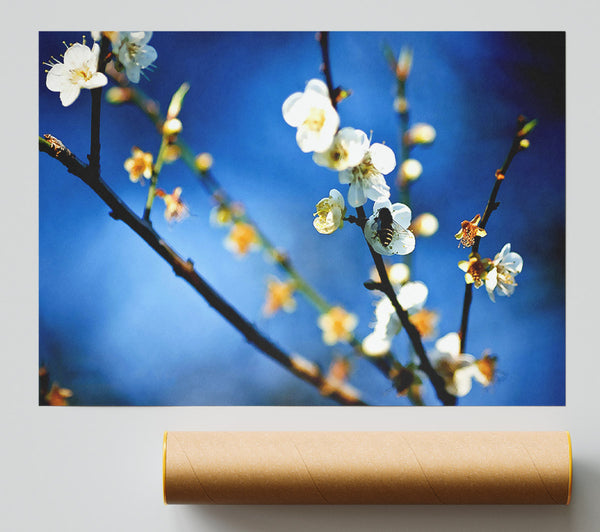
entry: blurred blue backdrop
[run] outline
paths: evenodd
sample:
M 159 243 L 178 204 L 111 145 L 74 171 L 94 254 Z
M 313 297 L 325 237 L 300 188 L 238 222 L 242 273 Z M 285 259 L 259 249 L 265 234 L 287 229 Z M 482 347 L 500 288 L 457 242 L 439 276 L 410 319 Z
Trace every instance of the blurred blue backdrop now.
M 483 212 L 495 175 L 508 150 L 519 113 L 539 120 L 528 151 L 516 157 L 498 197 L 501 205 L 491 218 L 479 252 L 492 258 L 507 241 L 525 260 L 514 296 L 491 302 L 483 289 L 474 292 L 467 351 L 478 357 L 487 348 L 498 356 L 498 379 L 488 389 L 476 384 L 460 405 L 562 405 L 565 401 L 565 59 L 564 33 L 332 33 L 329 40 L 334 83 L 352 91 L 352 96 L 339 105 L 341 124 L 373 132 L 373 140 L 398 148 L 398 121 L 392 107 L 396 83 L 381 50 L 385 41 L 397 52 L 403 44 L 414 48 L 414 66 L 406 87 L 412 122 L 429 122 L 438 130 L 435 144 L 412 151 L 425 170 L 412 189 L 413 215 L 428 211 L 439 217 L 440 229 L 432 238 L 418 240 L 413 259 L 413 278 L 429 285 L 428 307 L 440 312 L 439 335 L 459 329 L 464 289 L 463 274 L 456 265 L 468 255 L 453 238 L 462 220 Z M 333 404 L 253 348 L 124 224 L 111 219 L 102 200 L 56 161 L 41 153 L 39 183 L 39 317 L 40 363 L 46 365 L 53 380 L 74 391 L 71 405 L 288 405 Z M 373 262 L 360 234 L 352 224 L 330 236 L 319 235 L 311 225 L 316 202 L 335 187 L 346 193 L 334 172 L 317 166 L 295 144 L 295 130 L 282 121 L 281 106 L 287 95 L 303 89 L 307 80 L 320 76 L 321 53 L 313 33 L 157 33 L 150 42 L 158 52 L 157 68 L 138 84 L 165 109 L 173 93 L 184 80 L 191 84 L 181 115 L 184 139 L 195 151 L 213 154 L 215 176 L 234 198 L 242 200 L 253 218 L 274 243 L 288 251 L 296 268 L 332 303 L 338 303 L 359 316 L 358 336 L 364 337 L 371 329 L 374 295 L 363 288 Z M 183 257 L 190 257 L 206 280 L 287 352 L 298 352 L 327 368 L 334 354 L 349 354 L 350 348 L 339 343 L 333 350 L 322 343 L 314 309 L 299 294 L 297 312 L 265 319 L 261 313 L 268 274 L 284 277 L 257 252 L 238 260 L 222 246 L 227 230 L 211 227 L 208 216 L 213 204 L 181 160 L 164 167 L 159 185 L 169 191 L 180 185 L 193 216 L 169 227 L 159 201 L 152 216 L 155 228 Z M 147 118 L 136 107 L 102 104 L 101 159 L 103 179 L 141 216 L 148 188 L 130 182 L 122 165 L 134 145 L 156 154 L 161 140 Z M 90 92 L 84 90 L 74 105 L 63 109 L 57 94 L 46 90 L 44 68 L 40 66 L 39 133 L 53 133 L 84 161 L 89 150 Z M 408 404 L 369 363 L 356 359 L 350 382 L 364 392 L 364 400 L 377 405 Z M 81 33 L 40 33 L 40 63 L 65 51 L 62 41 L 81 42 Z M 406 341 L 401 333 L 393 349 L 406 362 Z M 439 404 L 428 385 L 423 396 L 427 404 Z M 392 197 L 398 195 L 391 175 Z

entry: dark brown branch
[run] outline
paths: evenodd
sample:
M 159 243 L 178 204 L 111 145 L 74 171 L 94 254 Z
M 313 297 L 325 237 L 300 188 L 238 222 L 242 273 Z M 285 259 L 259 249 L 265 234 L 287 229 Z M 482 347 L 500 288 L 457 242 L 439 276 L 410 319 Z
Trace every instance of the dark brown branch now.
M 419 332 L 409 319 L 408 313 L 400 306 L 390 281 L 381 256 L 373 249 L 365 238 L 380 278 L 381 285 L 379 289 L 389 298 L 402 324 L 408 335 L 414 350 L 420 360 L 420 368 L 429 378 L 442 404 L 446 406 L 456 405 L 456 397 L 447 392 L 443 378 L 437 373 L 431 364 L 423 346 Z M 328 49 L 328 32 L 320 32 L 317 36 L 321 46 L 323 61 L 323 72 L 326 78 L 331 102 L 335 108 L 335 93 L 333 87 Z M 356 209 L 357 215 L 356 220 L 366 220 L 366 215 L 363 207 L 359 205 Z
M 113 192 L 93 169 L 80 161 L 56 138 L 47 135 L 39 139 L 39 149 L 61 162 L 71 173 L 78 177 L 96 193 L 111 209 L 110 216 L 117 220 L 121 220 L 136 233 L 173 268 L 176 275 L 181 277 L 197 291 L 205 300 L 245 337 L 248 342 L 300 378 L 320 390 L 324 388 L 330 389 L 331 385 L 316 366 L 309 371 L 293 361 L 295 360 L 262 334 L 232 306 L 217 293 L 196 271 L 191 260 L 184 260 L 155 232 L 149 224 L 140 218 Z M 338 389 L 334 389 L 326 395 L 341 404 L 350 405 L 367 405 L 363 401 Z
M 339 92 L 338 89 L 334 88 L 333 84 L 329 54 L 329 32 L 318 32 L 316 37 L 321 47 L 323 62 L 321 68 L 325 78 L 333 108 L 337 108 L 337 97 Z
M 91 90 L 92 107 L 91 114 L 90 152 L 88 156 L 89 164 L 90 168 L 95 171 L 99 176 L 100 172 L 100 113 L 103 87 L 99 87 Z M 106 66 L 109 46 L 110 42 L 108 38 L 103 35 L 101 40 L 100 51 L 97 69 L 97 72 L 104 73 Z
M 509 151 L 501 168 L 496 171 L 494 184 L 483 215 L 479 224 L 480 228 L 485 229 L 487 223 L 493 211 L 497 209 L 499 204 L 496 200 L 499 189 L 512 162 L 516 154 L 523 150 L 520 144 L 524 137 L 523 132 L 525 121 L 524 117 L 519 116 L 517 123 L 518 130 L 514 137 Z M 470 308 L 472 301 L 473 286 L 472 283 L 466 283 L 464 296 L 460 330 L 459 334 L 460 340 L 460 352 L 464 353 L 466 349 L 466 343 Z M 481 237 L 477 235 L 471 249 L 471 253 L 478 253 Z
M 379 290 L 383 292 L 391 302 L 407 334 L 420 363 L 420 368 L 429 378 L 433 386 L 440 401 L 446 406 L 451 406 L 456 404 L 456 397 L 447 392 L 443 378 L 437 373 L 431 364 L 422 343 L 419 332 L 410 320 L 407 312 L 399 303 L 393 287 L 390 282 L 382 257 L 367 243 L 368 247 L 373 259 L 380 278 Z M 365 217 L 364 207 L 357 207 L 357 213 L 359 217 Z

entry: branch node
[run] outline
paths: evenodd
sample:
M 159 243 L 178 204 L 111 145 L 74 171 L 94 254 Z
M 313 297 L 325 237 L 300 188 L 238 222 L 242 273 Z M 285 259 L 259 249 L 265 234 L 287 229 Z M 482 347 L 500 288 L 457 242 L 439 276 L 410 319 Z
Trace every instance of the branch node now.
M 364 285 L 366 289 L 371 290 L 383 291 L 383 284 L 379 282 L 371 281 L 367 281 L 362 284 Z

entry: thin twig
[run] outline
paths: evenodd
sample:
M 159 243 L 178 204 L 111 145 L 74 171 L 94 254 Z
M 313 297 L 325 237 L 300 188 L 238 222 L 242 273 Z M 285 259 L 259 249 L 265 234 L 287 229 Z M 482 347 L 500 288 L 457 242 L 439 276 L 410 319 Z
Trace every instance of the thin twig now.
M 494 184 L 483 215 L 479 224 L 480 229 L 485 229 L 492 212 L 498 208 L 499 204 L 496 199 L 500 186 L 504 180 L 506 174 L 515 155 L 521 151 L 520 143 L 523 138 L 522 131 L 525 121 L 524 117 L 520 116 L 517 121 L 518 127 L 517 132 L 514 137 L 509 151 L 501 168 L 496 171 Z M 466 349 L 466 342 L 470 309 L 472 301 L 473 287 L 472 283 L 466 283 L 462 310 L 460 331 L 459 335 L 460 339 L 460 352 L 464 353 Z M 471 253 L 478 253 L 481 237 L 477 235 L 471 248 Z
M 318 32 L 316 36 L 321 48 L 323 61 L 321 69 L 325 77 L 332 105 L 336 110 L 337 106 L 337 89 L 334 88 L 333 84 L 330 60 L 329 57 L 329 32 Z
M 153 165 L 152 172 L 151 181 L 147 197 L 147 199 L 142 219 L 148 222 L 150 221 L 150 214 L 155 196 L 158 179 L 158 177 L 162 169 L 167 148 L 169 144 L 167 136 L 163 134 L 160 147 L 157 156 L 155 164 Z
M 97 173 L 74 156 L 59 140 L 45 135 L 45 139 L 39 138 L 39 149 L 61 162 L 71 173 L 78 177 L 96 193 L 111 209 L 110 215 L 116 220 L 121 220 L 136 233 L 173 268 L 176 275 L 181 277 L 197 291 L 205 300 L 245 337 L 248 342 L 298 377 L 319 389 L 328 389 L 327 396 L 341 404 L 350 405 L 367 405 L 364 401 L 338 388 L 331 390 L 331 384 L 321 373 L 317 366 L 313 365 L 309 370 L 294 362 L 294 358 L 283 351 L 269 339 L 264 336 L 232 306 L 215 291 L 196 271 L 191 260 L 185 260 L 172 249 L 152 228 L 149 224 L 139 217 L 111 190 Z

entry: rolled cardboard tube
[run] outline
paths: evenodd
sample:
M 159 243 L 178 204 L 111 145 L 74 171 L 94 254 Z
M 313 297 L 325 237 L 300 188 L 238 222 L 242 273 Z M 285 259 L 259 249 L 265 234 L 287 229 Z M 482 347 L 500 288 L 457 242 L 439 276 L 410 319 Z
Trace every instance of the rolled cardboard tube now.
M 164 499 L 166 504 L 568 504 L 570 500 L 572 472 L 571 442 L 569 432 L 165 432 L 163 451 L 163 477 Z

